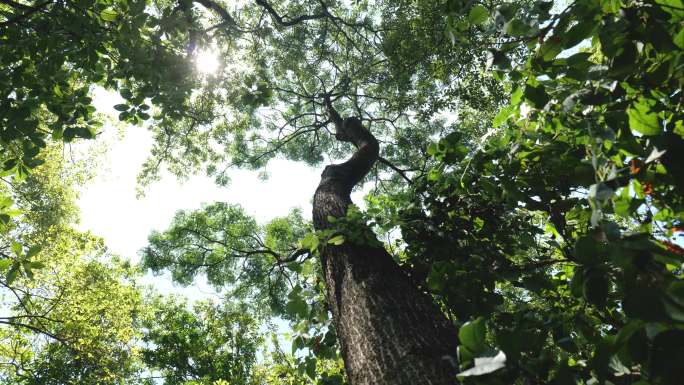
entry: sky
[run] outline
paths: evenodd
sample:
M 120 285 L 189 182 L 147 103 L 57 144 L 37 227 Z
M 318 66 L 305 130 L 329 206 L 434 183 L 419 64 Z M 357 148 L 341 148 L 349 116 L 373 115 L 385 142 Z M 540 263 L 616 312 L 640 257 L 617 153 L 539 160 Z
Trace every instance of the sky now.
M 152 230 L 165 230 L 178 210 L 198 209 L 204 203 L 219 201 L 241 204 L 247 213 L 255 217 L 262 224 L 275 217 L 286 215 L 293 207 L 300 207 L 305 215 L 310 215 L 312 198 L 322 170 L 287 160 L 274 160 L 266 166 L 269 178 L 265 180 L 260 179 L 257 172 L 242 170 L 231 170 L 231 183 L 225 187 L 216 186 L 213 179 L 200 174 L 184 181 L 179 181 L 172 175 L 164 174 L 161 180 L 146 188 L 144 197 L 136 197 L 136 178 L 151 148 L 153 138 L 145 127 L 133 126 L 126 127 L 121 135 L 118 128 L 108 122 L 97 142 L 106 142 L 108 149 L 99 163 L 95 178 L 81 190 L 78 202 L 81 212 L 80 229 L 90 231 L 95 235 L 102 237 L 111 253 L 130 259 L 136 263 L 139 259 L 138 251 L 147 245 L 147 238 Z M 164 293 L 179 293 L 194 299 L 211 297 L 214 290 L 201 279 L 197 280 L 195 287 L 183 288 L 172 284 L 168 275 L 158 277 L 146 276 L 143 281 Z M 94 102 L 99 112 L 114 115 L 113 105 L 122 102 L 118 95 L 99 89 L 94 91 Z M 94 143 L 82 142 L 81 146 L 84 151 Z

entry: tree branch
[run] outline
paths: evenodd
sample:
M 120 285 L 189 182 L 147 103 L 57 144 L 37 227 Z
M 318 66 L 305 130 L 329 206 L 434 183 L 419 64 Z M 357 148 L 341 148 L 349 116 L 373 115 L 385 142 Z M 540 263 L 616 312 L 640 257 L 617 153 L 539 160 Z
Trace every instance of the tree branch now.
M 17 9 L 21 9 L 25 11 L 33 9 L 32 8 L 32 7 L 16 2 L 12 0 L 0 0 L 0 4 L 3 4 L 11 6 L 13 8 Z
M 0 324 L 4 324 L 16 327 L 23 328 L 30 330 L 37 333 L 45 335 L 61 343 L 68 344 L 68 341 L 52 333 L 33 326 L 27 324 L 9 321 L 1 320 L 0 318 Z
M 256 4 L 262 6 L 271 16 L 276 23 L 281 26 L 292 26 L 300 23 L 305 21 L 319 19 L 328 17 L 329 13 L 326 11 L 320 13 L 308 15 L 303 15 L 292 19 L 286 20 L 280 15 L 276 11 L 269 3 L 264 0 L 255 0 Z
M 379 157 L 378 160 L 382 163 L 386 165 L 397 173 L 410 184 L 413 184 L 413 181 L 405 174 L 404 170 L 400 169 L 386 159 L 382 157 Z
M 212 10 L 217 14 L 223 19 L 225 24 L 228 24 L 236 28 L 237 24 L 235 20 L 228 12 L 223 6 L 212 0 L 194 0 L 195 2 L 200 4 L 206 8 Z

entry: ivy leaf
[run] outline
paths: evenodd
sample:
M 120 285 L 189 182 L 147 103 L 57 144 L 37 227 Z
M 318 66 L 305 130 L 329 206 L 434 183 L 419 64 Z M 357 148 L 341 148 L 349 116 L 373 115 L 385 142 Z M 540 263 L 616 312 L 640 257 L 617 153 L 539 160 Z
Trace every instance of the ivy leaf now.
M 642 97 L 630 107 L 628 107 L 627 112 L 629 119 L 629 125 L 631 129 L 647 136 L 657 135 L 661 133 L 662 129 L 657 114 L 651 111 L 651 107 L 649 101 Z

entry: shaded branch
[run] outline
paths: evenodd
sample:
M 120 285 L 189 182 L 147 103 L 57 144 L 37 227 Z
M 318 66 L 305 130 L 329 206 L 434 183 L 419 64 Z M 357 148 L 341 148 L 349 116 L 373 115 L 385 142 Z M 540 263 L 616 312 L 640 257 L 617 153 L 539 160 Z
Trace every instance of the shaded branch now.
M 7 321 L 0 319 L 0 324 L 4 324 L 16 327 L 21 328 L 27 329 L 37 333 L 42 334 L 62 343 L 67 344 L 68 342 L 67 340 L 60 337 L 52 333 L 42 329 L 35 327 L 31 325 L 17 322 Z
M 397 167 L 389 161 L 383 157 L 379 157 L 378 160 L 382 163 L 386 165 L 397 173 L 410 184 L 413 184 L 413 181 L 405 174 L 404 170 L 401 169 Z
M 298 16 L 298 17 L 286 20 L 280 15 L 277 12 L 269 3 L 264 0 L 255 0 L 256 4 L 262 6 L 271 16 L 276 23 L 281 26 L 292 26 L 300 23 L 305 21 L 325 18 L 330 15 L 324 7 L 325 11 L 320 13 L 315 14 Z
M 16 9 L 21 9 L 25 11 L 33 9 L 32 8 L 32 7 L 16 2 L 12 0 L 0 0 L 0 4 L 4 4 Z
M 225 24 L 233 26 L 236 26 L 237 24 L 234 19 L 223 6 L 212 0 L 194 0 L 194 2 L 198 3 L 210 10 L 214 12 L 223 19 Z

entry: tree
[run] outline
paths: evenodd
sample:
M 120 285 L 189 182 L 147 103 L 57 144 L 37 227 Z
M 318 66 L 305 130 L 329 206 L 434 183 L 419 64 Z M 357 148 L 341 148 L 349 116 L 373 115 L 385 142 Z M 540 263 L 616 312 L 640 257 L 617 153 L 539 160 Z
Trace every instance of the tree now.
M 2 362 L 0 377 L 4 382 L 20 384 L 76 384 L 123 383 L 138 370 L 134 346 L 138 332 L 135 328 L 134 317 L 141 309 L 141 294 L 132 281 L 137 274 L 136 269 L 109 256 L 102 241 L 88 233 L 75 230 L 73 226 L 77 218 L 75 183 L 87 177 L 81 163 L 68 168 L 59 147 L 55 146 L 43 151 L 38 158 L 43 161 L 27 178 L 3 186 L 4 192 L 14 198 L 16 204 L 23 212 L 14 216 L 9 223 L 8 232 L 2 235 L 2 275 L 0 282 L 3 312 L 0 316 L 0 355 Z M 28 249 L 22 243 L 34 245 Z
M 164 160 L 176 162 L 177 153 L 188 154 L 181 163 L 185 166 L 210 161 L 209 172 L 215 172 L 214 161 L 231 157 L 230 163 L 238 165 L 259 166 L 279 152 L 291 158 L 320 163 L 320 152 L 330 149 L 341 155 L 331 137 L 319 135 L 332 120 L 326 115 L 333 110 L 330 99 L 346 102 L 348 106 L 364 114 L 367 121 L 376 124 L 382 138 L 389 141 L 395 135 L 400 142 L 427 143 L 427 137 L 442 126 L 423 119 L 428 128 L 407 132 L 418 122 L 403 110 L 395 111 L 387 100 L 407 92 L 404 87 L 396 91 L 391 81 L 377 85 L 375 72 L 386 60 L 382 59 L 383 46 L 375 40 L 380 34 L 371 22 L 346 23 L 324 5 L 319 13 L 298 19 L 291 27 L 273 8 L 261 1 L 279 30 L 268 35 L 252 37 L 246 53 L 253 62 L 254 72 L 233 77 L 254 91 L 246 96 L 235 93 L 223 103 L 230 105 L 232 114 L 242 118 L 209 127 L 206 132 L 196 131 L 197 122 L 163 121 L 158 128 L 164 148 L 155 151 Z M 385 382 L 420 382 L 451 383 L 455 372 L 456 331 L 427 296 L 419 292 L 383 248 L 360 246 L 354 249 L 344 246 L 326 245 L 323 251 L 324 279 L 328 288 L 328 303 L 332 305 L 335 330 L 341 337 L 342 354 L 352 383 Z M 319 218 L 315 224 L 319 231 L 327 227 L 327 216 L 344 217 L 349 200 L 348 195 L 354 185 L 362 180 L 375 163 L 371 148 L 362 146 L 365 156 L 354 155 L 347 169 L 348 179 L 336 188 L 337 203 L 315 200 L 314 215 Z M 407 170 L 419 171 L 426 165 L 414 162 L 420 156 L 411 156 L 412 149 L 405 145 L 392 147 L 388 152 L 395 161 L 406 162 Z M 338 266 L 328 265 L 326 254 L 337 249 L 345 255 L 360 253 L 359 258 L 352 258 Z M 212 139 L 220 142 L 231 141 L 228 154 L 215 154 L 208 143 Z M 154 260 L 169 261 L 169 257 L 161 253 L 147 253 L 147 266 L 156 267 Z M 399 166 L 383 157 L 384 164 L 405 179 L 411 180 Z M 342 120 L 336 113 L 338 124 L 337 139 L 344 139 Z M 333 186 L 321 184 L 317 200 L 328 189 L 331 194 Z M 261 105 L 278 106 L 279 102 L 291 106 L 282 111 L 275 107 L 266 108 Z M 368 258 L 374 264 L 364 265 L 362 254 L 377 256 Z M 175 141 L 173 137 L 179 130 L 184 133 L 182 142 Z M 255 113 L 267 121 L 264 126 L 254 118 Z M 386 327 L 397 321 L 397 325 L 388 327 L 397 334 L 388 334 Z M 373 12 L 362 5 L 357 12 Z M 371 357 L 362 356 L 364 350 L 373 352 Z M 359 273 L 342 275 L 344 270 L 354 271 Z M 362 294 L 357 303 L 353 295 Z M 365 335 L 359 334 L 355 329 L 364 330 Z M 276 131 L 274 136 L 263 129 Z M 464 68 L 473 63 L 466 60 Z M 349 142 L 355 136 L 346 136 Z M 262 39 L 269 43 L 262 46 Z
M 161 379 L 165 385 L 205 384 L 212 385 L 222 380 L 232 384 L 257 384 L 252 379 L 252 368 L 255 364 L 257 351 L 262 342 L 257 323 L 244 305 L 233 306 L 229 303 L 217 305 L 206 302 L 194 304 L 192 311 L 188 308 L 188 304 L 172 298 L 155 298 L 150 315 L 141 325 L 145 332 L 143 340 L 146 346 L 142 352 L 142 359 L 147 369 L 153 374 L 158 372 L 160 376 L 153 376 L 157 382 Z
M 43 384 L 135 384 L 146 385 L 154 383 L 177 384 L 220 384 L 223 379 L 231 383 L 252 384 L 256 352 L 263 344 L 256 319 L 244 306 L 228 302 L 220 306 L 199 302 L 191 312 L 186 303 L 174 298 L 162 298 L 149 291 L 153 299 L 143 302 L 143 288 L 136 282 L 141 270 L 107 252 L 102 240 L 86 232 L 77 231 L 73 227 L 78 218 L 76 186 L 88 179 L 86 165 L 92 165 L 92 158 L 67 163 L 57 145 L 40 153 L 41 163 L 23 180 L 1 186 L 23 212 L 12 218 L 10 231 L 2 239 L 3 274 L 0 282 L 3 311 L 0 315 L 0 381 L 20 385 Z M 15 239 L 34 246 L 26 251 Z
M 143 183 L 153 181 L 164 166 L 181 177 L 202 169 L 226 184 L 225 169 L 232 166 L 258 168 L 277 155 L 314 164 L 351 157 L 347 162 L 327 167 L 314 199 L 314 233 L 265 247 L 264 231 L 226 204 L 196 215 L 210 220 L 193 235 L 175 228 L 152 238 L 146 262 L 151 267 L 174 269 L 182 282 L 202 271 L 218 273 L 216 281 L 245 283 L 228 256 L 236 255 L 254 268 L 247 277 L 280 281 L 283 286 L 260 298 L 285 305 L 281 311 L 302 328 L 292 344 L 312 350 L 331 332 L 338 337 L 351 383 L 421 381 L 421 376 L 435 376 L 431 382 L 449 383 L 458 369 L 463 381 L 495 383 L 631 382 L 676 383 L 681 355 L 681 249 L 672 239 L 681 227 L 681 167 L 682 4 L 680 0 L 622 1 L 578 0 L 551 14 L 552 2 L 484 3 L 458 1 L 292 2 L 277 5 L 261 0 L 231 8 L 212 0 L 143 3 L 122 1 L 30 4 L 3 1 L 3 29 L 11 32 L 3 57 L 12 73 L 0 79 L 7 87 L 2 144 L 9 149 L 6 170 L 25 175 L 50 131 L 57 137 L 91 136 L 86 87 L 93 83 L 119 90 L 126 102 L 116 106 L 122 120 L 152 119 L 156 144 L 141 176 Z M 399 288 L 406 291 L 399 308 L 422 309 L 411 313 L 433 327 L 425 333 L 426 341 L 440 340 L 438 351 L 455 351 L 456 334 L 445 319 L 459 326 L 457 369 L 426 372 L 425 368 L 442 365 L 428 352 L 412 349 L 426 344 L 404 314 L 378 312 L 395 299 Z M 52 53 L 42 30 L 67 19 L 79 29 L 58 42 L 56 67 L 35 65 L 27 52 Z M 194 74 L 189 60 L 197 47 L 213 47 L 226 61 L 215 75 Z M 349 190 L 366 180 L 378 183 L 365 214 L 349 205 Z M 360 358 L 358 329 L 383 342 L 372 347 L 372 358 Z M 368 225 L 381 235 L 400 228 L 398 248 L 381 247 Z M 226 211 L 242 223 L 234 229 L 215 229 L 212 222 Z M 328 324 L 318 276 L 324 282 L 334 324 Z M 151 69 L 152 58 L 169 67 L 167 75 Z M 345 296 L 356 292 L 364 294 L 357 303 Z M 36 67 L 45 81 L 34 85 Z M 404 365 L 403 357 L 409 350 L 415 359 Z M 382 336 L 385 326 L 399 339 Z M 320 265 L 308 258 L 319 254 Z

